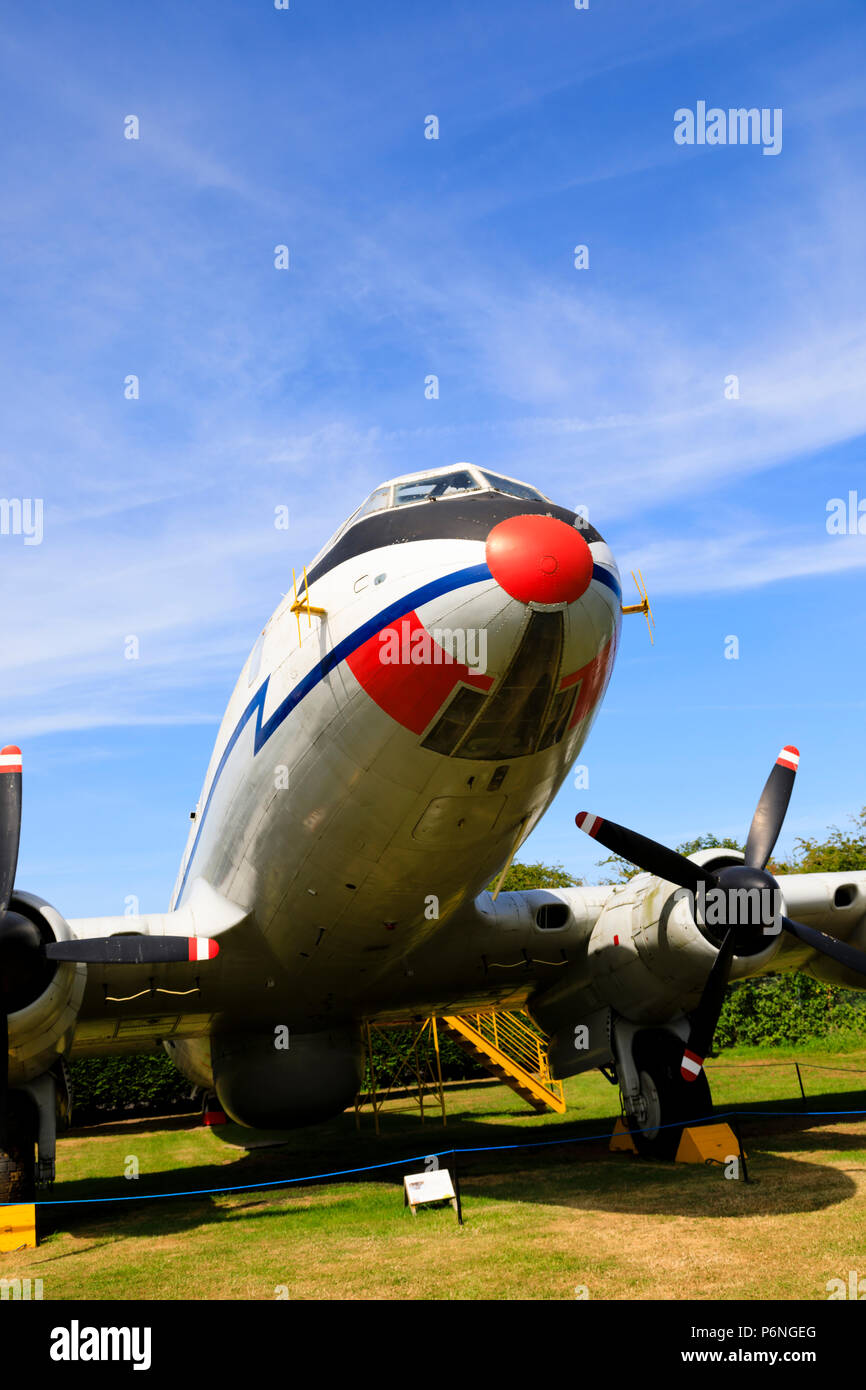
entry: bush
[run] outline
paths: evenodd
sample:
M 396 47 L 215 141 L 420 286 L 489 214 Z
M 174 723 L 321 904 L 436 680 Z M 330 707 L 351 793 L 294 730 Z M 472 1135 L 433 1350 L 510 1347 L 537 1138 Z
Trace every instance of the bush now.
M 73 1124 L 80 1125 L 112 1119 L 187 1112 L 197 1109 L 194 1086 L 174 1066 L 167 1055 L 161 1051 L 142 1055 L 125 1055 L 80 1059 L 69 1064 L 73 1093 Z M 372 1030 L 372 1043 L 378 1089 L 385 1089 L 397 1074 L 399 1085 L 412 1086 L 414 1079 L 413 1043 L 418 1030 L 414 1027 Z M 439 1029 L 439 1045 L 443 1080 L 462 1080 L 486 1075 L 485 1070 Z M 436 1065 L 428 1030 L 419 1048 L 419 1061 L 425 1079 L 424 1059 L 429 1056 L 431 1068 Z M 368 1091 L 370 1083 L 369 1065 L 366 1065 L 362 1088 Z M 400 1063 L 411 1057 L 411 1065 L 399 1072 Z
M 857 1029 L 866 1032 L 866 996 L 860 993 L 826 985 L 801 972 L 782 975 L 761 977 L 736 983 L 730 987 L 721 1013 L 714 1040 L 714 1050 L 737 1045 L 793 1045 L 816 1039 L 825 1039 Z
M 174 1066 L 166 1054 L 162 1051 L 143 1055 L 125 1055 L 79 1059 L 71 1063 L 73 1123 L 77 1125 L 116 1117 L 129 1118 L 148 1115 L 188 1112 L 195 1107 L 192 1084 Z

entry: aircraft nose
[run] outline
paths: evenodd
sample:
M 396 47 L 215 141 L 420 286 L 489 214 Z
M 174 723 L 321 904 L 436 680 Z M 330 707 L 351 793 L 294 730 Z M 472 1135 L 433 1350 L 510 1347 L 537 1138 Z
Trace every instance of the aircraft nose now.
M 574 602 L 585 592 L 592 578 L 593 560 L 588 544 L 575 528 L 553 517 L 541 515 L 518 515 L 502 521 L 489 533 L 486 543 L 486 561 L 493 578 L 513 598 L 524 603 L 557 604 Z

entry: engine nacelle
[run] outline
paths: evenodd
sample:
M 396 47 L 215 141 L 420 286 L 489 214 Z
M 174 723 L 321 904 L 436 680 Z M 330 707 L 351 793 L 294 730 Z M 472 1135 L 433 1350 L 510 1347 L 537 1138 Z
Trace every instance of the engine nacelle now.
M 336 1030 L 312 1034 L 292 1034 L 279 1044 L 274 1031 L 214 1036 L 211 1040 L 212 1071 L 216 1094 L 223 1109 L 237 1123 L 250 1127 L 287 1129 L 318 1123 L 340 1114 L 357 1096 L 363 1073 L 363 1050 L 359 1031 Z
M 719 948 L 708 929 L 697 922 L 689 894 L 647 874 L 639 874 L 613 893 L 604 908 L 588 942 L 588 962 L 599 1003 L 610 1004 L 633 1022 L 662 1023 L 681 1010 L 687 1012 L 696 1005 Z M 735 980 L 766 966 L 780 950 L 781 932 L 760 936 L 752 953 L 734 956 L 729 979 Z M 697 852 L 691 859 L 712 870 L 743 861 L 739 852 L 711 849 Z
M 533 1014 L 552 1037 L 551 1057 L 556 1056 L 556 1075 L 568 1075 L 605 1062 L 606 1041 L 601 1024 L 585 1058 L 574 1046 L 574 1028 L 586 1021 L 609 1019 L 610 1010 L 634 1023 L 650 1025 L 667 1023 L 696 1007 L 719 947 L 711 928 L 697 923 L 688 894 L 645 872 L 616 887 L 607 898 L 592 931 L 579 974 L 572 974 L 531 1004 Z M 771 962 L 780 948 L 781 932 L 754 937 L 754 951 L 734 956 L 730 976 L 732 981 L 754 973 Z M 689 857 L 711 871 L 743 861 L 743 856 L 734 850 L 706 849 Z
M 87 978 L 86 966 L 80 963 L 60 962 L 44 962 L 44 967 L 32 992 L 34 996 L 8 1015 L 9 1045 L 9 1085 L 14 1088 L 41 1076 L 70 1048 Z M 67 923 L 51 905 L 35 895 L 16 890 L 10 901 L 9 912 L 20 914 L 36 927 L 44 942 L 70 940 L 72 933 Z

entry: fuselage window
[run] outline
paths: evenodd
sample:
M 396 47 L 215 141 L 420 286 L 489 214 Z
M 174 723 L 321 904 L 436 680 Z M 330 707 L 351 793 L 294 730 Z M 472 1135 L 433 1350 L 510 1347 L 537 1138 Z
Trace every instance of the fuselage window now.
M 486 470 L 481 470 L 483 476 L 494 489 L 524 500 L 541 501 L 545 500 L 539 492 L 527 485 L 493 474 Z
M 394 506 L 402 506 L 412 503 L 449 498 L 462 493 L 481 490 L 480 485 L 470 472 L 463 470 L 456 470 L 450 473 L 396 484 Z

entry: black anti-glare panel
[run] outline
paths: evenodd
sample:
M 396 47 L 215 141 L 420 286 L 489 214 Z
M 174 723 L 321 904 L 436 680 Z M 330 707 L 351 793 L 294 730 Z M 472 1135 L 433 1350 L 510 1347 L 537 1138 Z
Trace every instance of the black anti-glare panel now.
M 518 515 L 549 515 L 572 526 L 579 522 L 581 533 L 588 544 L 602 539 L 597 530 L 575 513 L 547 502 L 515 498 L 493 492 L 480 492 L 379 511 L 354 523 L 336 543 L 309 572 L 307 577 L 309 586 L 338 565 L 365 552 L 393 544 L 425 539 L 484 539 L 499 522 Z

